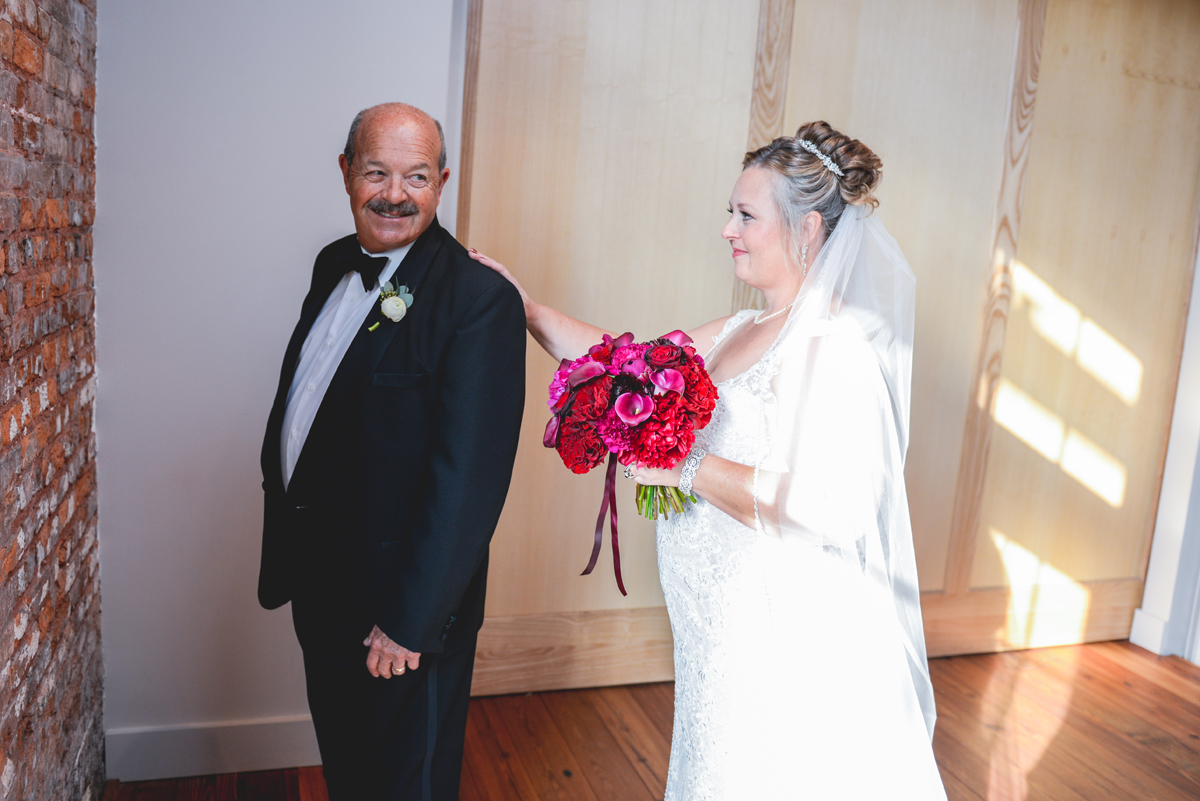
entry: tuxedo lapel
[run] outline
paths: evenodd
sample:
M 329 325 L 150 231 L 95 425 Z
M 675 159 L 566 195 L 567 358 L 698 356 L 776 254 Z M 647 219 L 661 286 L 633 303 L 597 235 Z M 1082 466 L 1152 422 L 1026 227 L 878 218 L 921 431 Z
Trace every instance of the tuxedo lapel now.
M 309 447 L 310 443 L 318 442 L 326 427 L 334 423 L 366 389 L 377 366 L 395 337 L 404 325 L 411 323 L 407 316 L 399 322 L 392 322 L 381 313 L 379 304 L 374 304 L 360 324 L 356 335 L 338 367 L 323 398 L 293 471 L 293 481 L 289 483 L 289 489 L 299 483 L 296 479 L 311 459 L 314 448 Z M 435 218 L 428 229 L 417 239 L 390 279 L 393 285 L 404 284 L 410 287 L 414 305 L 422 302 L 419 291 L 424 278 L 446 234 Z M 369 330 L 378 323 L 376 330 Z
M 357 237 L 352 235 L 332 244 L 332 253 L 326 258 L 318 258 L 309 291 L 303 302 L 300 317 L 286 349 L 276 394 L 268 421 L 266 438 L 264 444 L 262 457 L 265 479 L 274 484 L 277 491 L 283 492 L 283 482 L 281 458 L 281 441 L 283 420 L 285 416 L 287 397 L 297 369 L 302 348 L 312 327 L 334 288 L 348 269 L 344 266 L 348 259 L 346 253 L 351 248 L 358 249 Z

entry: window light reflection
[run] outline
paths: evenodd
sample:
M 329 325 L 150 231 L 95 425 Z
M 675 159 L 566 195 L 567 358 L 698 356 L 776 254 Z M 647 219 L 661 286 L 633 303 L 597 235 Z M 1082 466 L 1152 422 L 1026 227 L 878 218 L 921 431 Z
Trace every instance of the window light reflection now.
M 1112 506 L 1118 508 L 1122 507 L 1127 478 L 1124 465 L 1077 431 L 1071 430 L 1064 443 L 1060 464 L 1063 470 L 1102 498 Z
M 1030 797 L 1028 777 L 1041 761 L 1071 711 L 1071 693 L 1047 691 L 1045 684 L 1023 669 L 1020 661 L 997 661 L 980 706 L 981 733 L 987 743 L 989 767 L 987 801 L 1023 801 Z M 1001 646 L 1024 648 L 1080 642 L 1085 636 L 1091 596 L 1087 587 L 1040 560 L 1036 555 L 995 529 L 989 528 L 990 536 L 1000 556 L 1011 585 L 1006 640 Z M 1040 652 L 1043 662 L 1052 662 L 1068 683 L 1078 670 L 1078 650 L 1062 652 Z
M 1035 331 L 1128 405 L 1133 406 L 1138 402 L 1144 369 L 1140 360 L 1127 348 L 1092 319 L 1084 317 L 1080 309 L 1063 297 L 1024 264 L 1014 261 L 1012 265 L 1013 296 L 1012 307 L 1014 312 L 1028 304 L 1030 323 Z
M 1005 638 L 1007 646 L 1020 648 L 1039 647 L 1077 642 L 1084 638 L 1090 605 L 1090 589 L 1040 559 L 1032 552 L 990 526 L 989 533 L 1003 564 L 1010 586 L 1010 598 Z
M 1049 460 L 1057 463 L 1061 455 L 1065 431 L 1064 423 L 1058 416 L 1038 403 L 1007 380 L 1002 378 L 997 389 L 994 413 L 994 419 L 1019 439 Z
M 1089 319 L 1085 319 L 1080 328 L 1076 359 L 1081 367 L 1130 406 L 1135 405 L 1139 397 L 1143 371 L 1142 362 L 1117 340 Z
M 1033 328 L 1048 341 L 1070 358 L 1074 355 L 1078 341 L 1079 332 L 1083 317 L 1079 309 L 1060 295 L 1022 263 L 1014 262 L 1012 266 L 1013 288 L 1013 309 L 1020 308 L 1026 301 L 1030 306 L 1030 318 Z
M 1019 389 L 1003 377 L 998 384 L 993 417 L 996 422 L 1049 461 L 1059 465 L 1065 472 L 1114 508 L 1122 507 L 1127 480 L 1127 471 L 1122 463 L 1075 429 L 1068 429 L 1061 418 Z

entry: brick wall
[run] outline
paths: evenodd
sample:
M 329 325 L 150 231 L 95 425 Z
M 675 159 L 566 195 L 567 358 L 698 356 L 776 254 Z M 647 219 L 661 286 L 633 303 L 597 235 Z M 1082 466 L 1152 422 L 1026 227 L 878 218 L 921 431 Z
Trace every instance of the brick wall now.
M 94 294 L 91 256 L 95 169 L 93 127 L 95 102 L 96 0 L 0 0 L 0 463 L 0 799 L 99 799 L 103 782 L 102 683 L 94 432 L 95 358 Z

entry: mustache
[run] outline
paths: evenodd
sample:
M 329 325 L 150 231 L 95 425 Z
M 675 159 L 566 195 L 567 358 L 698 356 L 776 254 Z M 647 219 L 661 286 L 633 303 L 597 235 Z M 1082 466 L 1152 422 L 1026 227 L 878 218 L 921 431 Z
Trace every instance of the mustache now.
M 381 198 L 376 197 L 372 199 L 366 204 L 366 208 L 377 213 L 390 215 L 409 216 L 416 215 L 419 211 L 417 205 L 411 201 L 405 201 L 399 204 L 394 204 Z

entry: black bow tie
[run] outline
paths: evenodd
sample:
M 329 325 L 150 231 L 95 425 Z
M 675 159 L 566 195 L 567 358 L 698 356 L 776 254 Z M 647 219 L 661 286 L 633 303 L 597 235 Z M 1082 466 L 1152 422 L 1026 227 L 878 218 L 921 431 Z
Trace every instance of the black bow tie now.
M 365 291 L 369 292 L 373 290 L 383 269 L 387 266 L 389 259 L 385 256 L 372 256 L 360 250 L 353 264 L 353 270 L 359 273 Z

